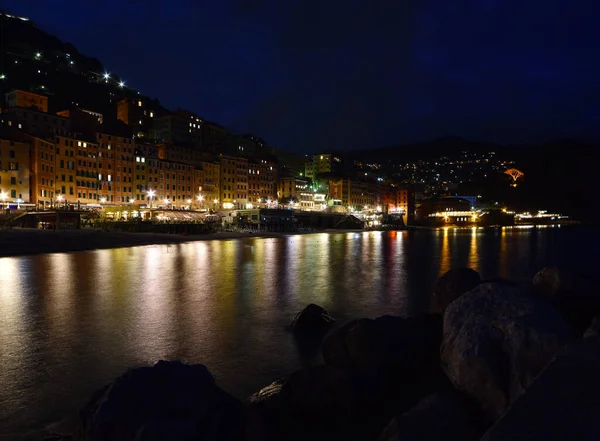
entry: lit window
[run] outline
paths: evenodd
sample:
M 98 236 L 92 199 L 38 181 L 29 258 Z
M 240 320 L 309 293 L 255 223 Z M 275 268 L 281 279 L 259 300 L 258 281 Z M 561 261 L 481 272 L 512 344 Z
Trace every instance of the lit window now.
M 87 147 L 87 143 L 85 141 L 83 144 L 84 149 L 85 148 Z
M 78 141 L 78 145 L 80 148 L 82 144 L 81 141 Z
M 108 182 L 109 181 L 112 181 L 112 176 L 109 174 L 107 177 Z
M 153 112 L 150 112 L 150 117 L 153 117 Z
M 138 101 L 138 106 L 141 107 L 142 106 L 142 102 L 140 101 Z
M 142 163 L 145 163 L 145 158 L 142 157 L 141 160 Z
M 102 178 L 102 174 L 99 174 L 98 176 L 98 180 L 100 180 L 101 182 Z

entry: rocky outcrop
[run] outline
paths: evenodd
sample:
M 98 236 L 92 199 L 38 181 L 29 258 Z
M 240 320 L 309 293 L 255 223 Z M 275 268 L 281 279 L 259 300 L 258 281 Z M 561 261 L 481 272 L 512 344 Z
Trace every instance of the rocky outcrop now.
M 413 408 L 407 412 L 392 419 L 381 435 L 378 441 L 477 441 L 488 426 L 476 405 L 465 397 L 450 389 L 435 393 L 424 398 Z
M 593 317 L 600 314 L 600 286 L 588 278 L 567 269 L 556 267 L 546 267 L 539 271 L 533 278 L 533 290 L 537 296 L 550 301 L 568 323 L 574 335 L 581 336 L 591 324 Z
M 310 304 L 295 316 L 291 324 L 291 328 L 297 336 L 310 337 L 316 337 L 324 335 L 329 329 L 335 321 L 325 309 L 315 304 Z
M 249 398 L 248 413 L 249 440 L 275 441 L 326 440 L 346 441 L 375 439 L 392 416 L 401 408 L 405 410 L 413 404 L 404 402 L 402 395 L 390 400 L 384 383 L 379 379 L 358 371 L 351 372 L 328 365 L 321 365 L 298 371 L 282 382 L 276 382 Z
M 483 284 L 462 296 L 450 305 L 445 312 L 441 352 L 442 366 L 448 377 L 455 387 L 478 402 L 485 414 L 492 420 L 498 419 L 512 402 L 518 397 L 555 355 L 570 340 L 570 332 L 565 322 L 552 306 L 546 302 L 535 298 L 522 290 L 506 284 Z
M 383 367 L 392 368 L 397 375 L 425 374 L 437 368 L 439 360 L 439 350 L 442 333 L 442 318 L 438 315 L 423 315 L 418 317 L 405 318 L 390 316 L 383 316 L 376 319 L 363 319 L 351 321 L 331 333 L 325 340 L 322 347 L 322 355 L 326 364 L 340 368 L 351 369 L 371 370 Z
M 600 419 L 597 415 L 600 411 L 600 390 L 597 373 L 600 372 L 600 338 L 595 337 L 571 341 L 540 374 L 521 397 L 514 403 L 508 411 L 480 440 L 485 441 L 562 441 L 567 440 L 590 441 L 600 439 Z
M 448 271 L 441 276 L 436 282 L 434 294 L 435 303 L 438 311 L 442 313 L 445 311 L 448 305 L 465 293 L 471 290 L 481 283 L 480 275 L 472 269 L 468 268 L 456 268 Z
M 583 338 L 587 338 L 600 336 L 600 316 L 596 316 L 592 321 L 591 325 L 590 326 L 586 331 Z
M 98 391 L 81 411 L 81 427 L 78 439 L 89 441 L 146 441 L 171 440 L 175 441 L 210 440 L 239 440 L 243 433 L 243 423 L 241 403 L 217 387 L 211 373 L 202 365 L 188 365 L 178 362 L 159 361 L 152 367 L 144 367 L 130 370 L 107 386 Z

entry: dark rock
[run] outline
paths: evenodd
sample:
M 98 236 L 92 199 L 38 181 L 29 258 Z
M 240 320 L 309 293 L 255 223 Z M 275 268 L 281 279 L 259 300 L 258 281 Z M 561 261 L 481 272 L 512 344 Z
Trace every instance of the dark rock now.
M 130 370 L 107 386 L 98 391 L 80 413 L 81 425 L 81 440 L 95 441 L 206 440 L 239 440 L 243 433 L 243 424 L 241 403 L 217 387 L 211 374 L 203 365 L 186 365 L 179 362 L 160 361 L 152 367 L 146 367 Z
M 441 351 L 442 365 L 448 377 L 455 387 L 475 400 L 491 420 L 497 420 L 506 409 L 527 387 L 535 377 L 570 339 L 570 332 L 565 322 L 553 307 L 546 302 L 535 298 L 519 288 L 503 284 L 483 284 L 462 296 L 447 308 L 444 318 L 444 335 Z
M 405 318 L 390 316 L 383 316 L 376 319 L 363 319 L 351 321 L 333 332 L 323 342 L 322 352 L 324 363 L 341 368 L 353 368 L 368 370 L 375 368 L 386 367 L 392 368 L 397 375 L 409 375 L 413 373 L 423 373 L 438 365 L 439 359 L 439 350 L 442 334 L 442 317 L 438 315 L 423 315 L 418 317 Z
M 590 326 L 586 331 L 584 335 L 585 338 L 596 337 L 600 335 L 600 316 L 596 316 L 593 320 Z
M 403 414 L 393 418 L 380 437 L 380 441 L 412 441 L 416 440 L 429 441 L 477 441 L 488 427 L 476 404 L 458 393 L 450 389 L 430 395 L 420 401 L 414 408 Z
M 434 298 L 438 311 L 443 313 L 450 303 L 451 303 L 465 293 L 471 290 L 481 283 L 480 275 L 472 269 L 468 268 L 456 268 L 448 271 L 437 280 L 434 293 Z
M 546 267 L 539 271 L 533 278 L 533 290 L 536 295 L 551 302 L 568 323 L 574 335 L 581 336 L 591 324 L 593 317 L 600 314 L 600 286 L 590 279 L 567 269 L 555 267 Z
M 598 381 L 598 372 L 600 372 L 600 337 L 573 339 L 539 375 L 524 394 L 520 396 L 501 419 L 489 429 L 481 439 L 483 441 L 562 441 L 566 440 L 593 441 L 600 439 L 600 389 Z
M 325 309 L 315 304 L 310 304 L 295 316 L 291 324 L 292 329 L 296 335 L 309 336 L 323 336 L 335 321 Z
M 250 397 L 247 412 L 251 432 L 246 439 L 266 441 L 326 440 L 347 441 L 375 439 L 392 416 L 398 412 L 409 408 L 416 401 L 408 402 L 402 395 L 391 398 L 385 384 L 377 378 L 358 371 L 351 372 L 326 365 L 321 365 L 298 371 L 282 382 L 277 382 Z

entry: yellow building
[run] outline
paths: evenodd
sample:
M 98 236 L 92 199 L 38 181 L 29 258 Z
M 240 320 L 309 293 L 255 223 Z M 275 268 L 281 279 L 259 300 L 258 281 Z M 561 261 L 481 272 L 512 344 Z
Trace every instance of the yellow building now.
M 98 164 L 99 144 L 90 140 L 78 140 L 76 141 L 77 151 L 76 178 L 77 195 L 77 203 L 88 205 L 88 204 L 95 205 L 99 204 L 99 195 Z
M 248 203 L 248 160 L 244 158 L 240 158 L 227 156 L 220 156 L 221 182 L 220 191 L 221 189 L 221 200 L 222 208 L 227 209 L 245 209 Z
M 68 136 L 57 136 L 55 148 L 55 179 L 54 183 L 55 201 L 60 205 L 73 204 L 77 203 L 76 185 L 77 177 L 76 173 L 77 147 L 78 139 Z
M 15 141 L 2 137 L 0 140 L 0 204 L 24 202 L 29 203 L 31 199 L 30 196 L 30 144 L 27 142 Z
M 48 111 L 48 97 L 41 95 L 21 90 L 13 90 L 5 94 L 7 106 L 8 107 L 34 108 L 42 112 L 47 113 Z
M 212 162 L 202 161 L 200 165 L 202 167 L 195 170 L 195 189 L 197 193 L 196 197 L 197 205 L 201 208 L 208 208 L 215 209 L 219 208 L 220 198 L 220 162 Z M 201 200 L 197 200 L 199 196 Z
M 194 175 L 194 167 L 190 165 L 160 160 L 160 164 L 163 172 L 163 180 L 160 184 L 161 190 L 160 192 L 163 199 L 157 201 L 157 205 L 162 205 L 167 208 L 190 208 L 195 198 L 193 189 L 195 176 Z

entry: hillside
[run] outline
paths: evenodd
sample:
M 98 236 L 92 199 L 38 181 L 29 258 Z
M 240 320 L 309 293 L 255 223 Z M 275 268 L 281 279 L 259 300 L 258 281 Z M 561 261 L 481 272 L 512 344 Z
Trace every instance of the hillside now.
M 109 119 L 114 112 L 114 103 L 125 97 L 141 97 L 149 100 L 157 112 L 163 109 L 159 102 L 142 95 L 137 91 L 121 85 L 121 79 L 115 74 L 111 74 L 109 78 L 105 78 L 105 70 L 101 62 L 95 58 L 81 54 L 73 44 L 64 42 L 40 29 L 31 21 L 0 11 L 0 93 L 2 101 L 6 92 L 15 88 L 31 91 L 49 96 L 50 112 L 66 109 L 74 104 L 105 114 Z

